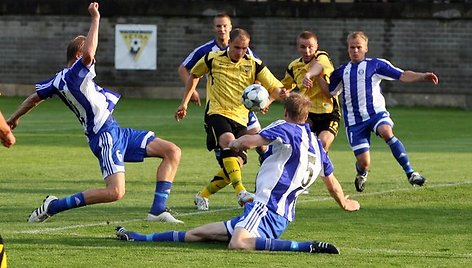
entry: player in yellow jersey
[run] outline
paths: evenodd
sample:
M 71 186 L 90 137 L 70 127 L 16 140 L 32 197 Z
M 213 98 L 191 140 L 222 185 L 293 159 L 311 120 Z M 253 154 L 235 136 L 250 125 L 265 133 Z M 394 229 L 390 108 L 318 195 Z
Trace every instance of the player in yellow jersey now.
M 212 194 L 217 192 L 219 188 L 223 188 L 230 182 L 234 188 L 238 197 L 239 205 L 252 201 L 254 195 L 246 191 L 242 182 L 241 167 L 246 160 L 246 153 L 233 151 L 229 147 L 229 142 L 245 134 L 248 120 L 248 111 L 241 102 L 241 96 L 244 89 L 257 80 L 271 93 L 271 100 L 279 99 L 283 92 L 283 85 L 260 60 L 246 54 L 251 37 L 247 31 L 238 28 L 231 31 L 228 50 L 217 52 L 210 52 L 200 59 L 190 72 L 184 95 L 175 115 L 177 121 L 183 119 L 187 113 L 188 104 L 200 78 L 204 75 L 208 75 L 207 82 L 207 96 L 205 120 L 205 127 L 207 134 L 207 150 L 221 149 L 221 154 L 218 161 L 221 168 L 215 177 L 224 178 L 210 189 L 208 185 L 199 195 L 204 197 L 207 205 L 199 209 L 208 210 L 208 197 Z
M 318 50 L 318 41 L 315 34 L 308 31 L 301 32 L 297 39 L 297 47 L 300 57 L 295 59 L 289 64 L 282 82 L 287 90 L 287 92 L 297 89 L 299 93 L 308 97 L 312 103 L 309 114 L 308 121 L 311 129 L 321 141 L 322 145 L 327 153 L 338 132 L 338 128 L 341 116 L 337 97 L 328 97 L 322 90 L 314 76 L 320 76 L 327 80 L 334 69 L 333 65 L 328 55 L 325 51 Z M 317 69 L 312 68 L 311 74 L 309 71 L 311 66 L 317 64 Z
M 225 13 L 218 13 L 213 20 L 213 31 L 215 34 L 215 38 L 207 42 L 194 49 L 185 59 L 179 67 L 178 72 L 180 78 L 184 85 L 187 83 L 190 71 L 201 58 L 210 52 L 224 51 L 227 50 L 229 44 L 230 34 L 232 27 L 231 19 L 229 15 Z M 209 184 L 196 195 L 194 201 L 198 210 L 208 210 L 208 198 L 211 194 L 215 193 L 230 183 L 230 179 L 223 173 L 213 177 Z M 248 117 L 249 119 L 247 126 L 248 134 L 256 134 L 261 128 L 261 127 L 255 112 L 249 111 Z M 192 95 L 190 101 L 199 106 L 202 104 L 197 90 L 195 90 Z M 261 160 L 267 146 L 263 146 L 256 148 L 256 150 L 260 156 L 259 159 Z M 219 159 L 222 151 L 217 147 L 214 151 L 216 158 Z M 248 48 L 246 53 L 257 58 L 250 48 Z
M 314 33 L 307 31 L 303 31 L 297 38 L 297 50 L 300 56 L 292 61 L 288 66 L 282 82 L 287 90 L 287 93 L 293 90 L 297 90 L 311 100 L 312 104 L 309 114 L 308 121 L 312 132 L 316 134 L 326 152 L 328 151 L 338 132 L 338 128 L 341 116 L 337 97 L 329 97 L 321 89 L 317 79 L 321 77 L 328 80 L 331 73 L 334 69 L 333 65 L 326 51 L 318 50 L 318 42 L 317 37 Z M 308 188 L 303 193 L 309 193 Z

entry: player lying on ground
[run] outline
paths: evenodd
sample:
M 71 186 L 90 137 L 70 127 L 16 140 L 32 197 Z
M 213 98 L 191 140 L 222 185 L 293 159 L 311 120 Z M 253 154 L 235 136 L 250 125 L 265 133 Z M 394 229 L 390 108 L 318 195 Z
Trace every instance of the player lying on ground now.
M 310 102 L 306 97 L 293 93 L 287 99 L 285 103 L 285 120 L 276 121 L 255 135 L 245 135 L 231 142 L 230 147 L 234 150 L 244 150 L 265 144 L 269 146 L 267 157 L 262 164 L 256 179 L 256 193 L 253 203 L 246 203 L 243 214 L 224 222 L 217 222 L 204 225 L 188 231 L 173 231 L 146 235 L 135 232 L 129 231 L 122 227 L 116 227 L 117 239 L 131 241 L 180 242 L 217 241 L 229 242 L 229 249 L 252 250 L 292 251 L 339 254 L 339 249 L 330 243 L 311 241 L 301 242 L 279 239 L 295 216 L 295 208 L 297 197 L 308 187 L 315 182 L 316 178 L 320 174 L 330 194 L 345 211 L 356 211 L 361 207 L 357 201 L 348 199 L 344 194 L 341 186 L 333 174 L 333 167 L 329 158 L 320 143 L 312 133 L 308 124 L 305 123 L 309 112 Z

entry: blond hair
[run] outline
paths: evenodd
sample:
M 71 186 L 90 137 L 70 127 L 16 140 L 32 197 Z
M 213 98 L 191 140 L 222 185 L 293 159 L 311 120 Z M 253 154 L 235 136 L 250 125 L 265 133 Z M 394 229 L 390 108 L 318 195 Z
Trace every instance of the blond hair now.
M 67 49 L 66 57 L 67 63 L 71 62 L 76 60 L 76 54 L 79 52 L 83 52 L 84 45 L 85 43 L 86 37 L 82 35 L 79 35 L 70 41 L 68 46 Z
M 304 123 L 307 119 L 311 104 L 311 102 L 308 98 L 297 93 L 292 92 L 289 96 L 285 101 L 284 106 L 286 112 L 289 118 L 297 123 Z
M 367 45 L 368 43 L 368 38 L 366 34 L 364 32 L 360 31 L 354 31 L 356 32 L 351 32 L 347 37 L 347 43 L 349 43 L 349 41 L 356 38 L 360 38 L 364 40 L 366 43 Z

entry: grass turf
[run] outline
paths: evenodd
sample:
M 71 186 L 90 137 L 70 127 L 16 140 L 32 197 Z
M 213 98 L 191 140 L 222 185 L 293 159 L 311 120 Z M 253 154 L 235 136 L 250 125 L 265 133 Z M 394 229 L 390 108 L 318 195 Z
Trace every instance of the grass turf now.
M 297 218 L 283 235 L 282 239 L 303 240 L 321 240 L 333 243 L 341 248 L 341 256 L 314 255 L 299 253 L 231 252 L 221 243 L 178 244 L 174 243 L 129 243 L 114 240 L 114 226 L 119 225 L 144 233 L 177 229 L 188 229 L 206 223 L 229 219 L 240 212 L 232 189 L 228 186 L 210 199 L 210 212 L 196 212 L 192 197 L 212 178 L 218 167 L 213 155 L 204 148 L 205 137 L 202 122 L 204 108 L 191 106 L 187 118 L 178 123 L 174 121 L 173 114 L 178 105 L 177 101 L 121 99 L 114 114 L 122 126 L 153 130 L 160 137 L 173 141 L 183 149 L 182 160 L 168 204 L 186 224 L 177 226 L 164 223 L 149 223 L 144 220 L 153 198 L 155 169 L 160 160 L 148 159 L 143 163 L 126 164 L 127 192 L 124 199 L 115 203 L 95 205 L 58 214 L 43 224 L 27 224 L 26 219 L 30 211 L 41 204 L 42 199 L 49 194 L 62 197 L 90 188 L 103 186 L 97 161 L 89 150 L 80 126 L 75 118 L 58 99 L 52 99 L 45 102 L 23 118 L 15 133 L 18 143 L 11 149 L 0 148 L 0 233 L 4 238 L 10 267 L 242 267 L 305 267 L 309 265 L 351 267 L 472 267 L 472 179 L 469 172 L 472 159 L 472 123 L 470 112 L 454 109 L 430 108 L 391 108 L 395 134 L 404 143 L 414 167 L 429 179 L 427 187 L 415 188 L 409 185 L 405 176 L 382 140 L 372 136 L 372 165 L 365 193 L 357 194 L 354 188 L 354 157 L 348 147 L 342 126 L 330 152 L 330 156 L 335 166 L 335 173 L 347 194 L 360 201 L 362 208 L 358 213 L 343 212 L 328 195 L 323 184 L 316 181 L 309 194 L 300 197 L 297 209 Z M 243 168 L 244 181 L 248 189 L 253 189 L 257 165 L 256 152 L 249 152 L 249 164 Z M 0 107 L 6 118 L 18 106 L 22 99 L 1 97 Z M 266 115 L 259 115 L 262 125 L 282 117 L 282 106 L 276 103 Z

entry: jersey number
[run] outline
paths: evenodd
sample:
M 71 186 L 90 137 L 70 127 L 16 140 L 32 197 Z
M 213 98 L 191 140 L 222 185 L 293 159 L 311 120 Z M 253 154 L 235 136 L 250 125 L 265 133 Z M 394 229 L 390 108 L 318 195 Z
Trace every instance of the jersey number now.
M 306 188 L 307 186 L 312 184 L 316 179 L 318 174 L 315 174 L 315 164 L 316 158 L 315 154 L 309 153 L 308 154 L 308 160 L 307 169 L 303 179 L 302 178 L 301 184 L 303 188 Z

